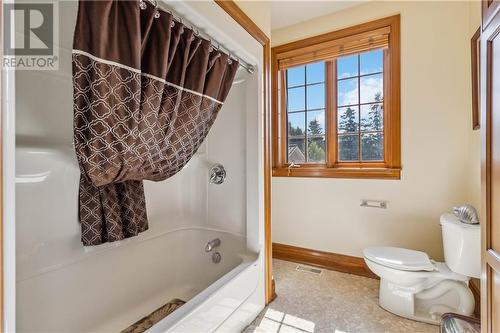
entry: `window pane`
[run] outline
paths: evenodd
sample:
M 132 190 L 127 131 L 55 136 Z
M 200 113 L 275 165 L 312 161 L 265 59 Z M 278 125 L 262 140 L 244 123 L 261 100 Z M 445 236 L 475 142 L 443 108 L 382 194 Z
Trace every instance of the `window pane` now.
M 306 66 L 306 72 L 307 84 L 317 83 L 320 82 L 324 82 L 325 80 L 325 66 L 324 62 L 318 62 L 316 63 L 310 64 Z
M 344 106 L 349 105 L 358 104 L 358 78 L 349 79 L 338 81 L 338 89 L 337 93 L 338 95 L 338 99 L 337 106 Z
M 361 75 L 374 73 L 383 71 L 383 50 L 379 49 L 380 50 L 374 50 L 369 52 L 365 52 L 360 54 L 360 67 Z
M 359 124 L 358 116 L 359 118 L 358 110 L 358 106 L 353 106 L 351 107 L 339 108 L 337 115 L 338 116 L 337 121 L 338 131 L 339 133 L 354 132 L 358 132 L 358 122 Z
M 308 138 L 308 162 L 317 163 L 324 163 L 325 161 L 325 137 L 316 137 L 312 138 Z
M 303 87 L 297 87 L 299 88 L 294 88 L 288 89 L 287 99 L 288 105 L 288 111 L 298 111 L 305 110 L 305 88 Z
M 338 78 L 342 78 L 351 77 L 358 75 L 358 55 L 351 55 L 353 56 L 342 57 L 337 59 L 337 74 Z
M 362 160 L 367 161 L 379 161 L 383 160 L 383 133 L 368 133 L 366 134 L 362 134 Z
M 325 84 L 315 84 L 317 85 L 307 86 L 307 110 L 324 108 L 325 106 Z
M 360 82 L 360 95 L 361 103 L 366 103 L 382 101 L 383 99 L 383 74 L 375 74 L 377 75 L 372 75 L 361 77 Z
M 305 134 L 305 112 L 299 112 L 297 113 L 289 113 L 288 116 L 288 135 L 289 137 L 294 136 L 304 136 Z
M 325 112 L 326 111 L 323 110 L 319 111 L 311 111 L 307 113 L 308 129 L 308 135 L 310 136 L 323 135 L 325 134 Z
M 377 103 L 375 104 L 361 105 L 361 131 L 379 131 L 383 130 L 383 103 Z
M 341 135 L 338 139 L 338 157 L 340 161 L 359 161 L 359 147 L 358 142 L 359 138 L 358 135 Z
M 291 87 L 299 85 L 304 85 L 305 73 L 305 66 L 300 66 L 298 67 L 293 67 L 288 69 L 287 72 L 287 81 L 288 87 Z
M 300 164 L 305 162 L 305 139 L 303 138 L 289 138 L 288 147 L 288 162 L 290 163 L 294 162 L 292 163 Z

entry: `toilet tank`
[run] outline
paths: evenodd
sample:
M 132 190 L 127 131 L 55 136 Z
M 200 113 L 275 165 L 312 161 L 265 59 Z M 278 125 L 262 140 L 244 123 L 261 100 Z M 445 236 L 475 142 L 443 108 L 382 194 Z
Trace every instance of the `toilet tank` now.
M 453 272 L 471 277 L 479 278 L 481 269 L 480 236 L 480 224 L 473 225 L 460 222 L 460 220 L 452 214 L 443 214 L 440 219 L 440 223 L 442 227 L 442 234 L 444 254 L 446 264 Z

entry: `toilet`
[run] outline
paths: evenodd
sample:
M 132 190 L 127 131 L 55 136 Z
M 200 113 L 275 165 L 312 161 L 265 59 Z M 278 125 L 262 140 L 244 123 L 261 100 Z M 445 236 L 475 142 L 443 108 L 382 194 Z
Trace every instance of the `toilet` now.
M 368 247 L 363 252 L 366 265 L 380 278 L 379 305 L 386 310 L 403 317 L 432 324 L 439 324 L 442 313 L 451 312 L 470 316 L 474 310 L 474 297 L 468 286 L 470 277 L 479 278 L 481 267 L 480 242 L 480 224 L 473 225 L 460 222 L 453 214 L 444 214 L 440 217 L 445 263 L 433 261 L 425 252 L 395 247 Z

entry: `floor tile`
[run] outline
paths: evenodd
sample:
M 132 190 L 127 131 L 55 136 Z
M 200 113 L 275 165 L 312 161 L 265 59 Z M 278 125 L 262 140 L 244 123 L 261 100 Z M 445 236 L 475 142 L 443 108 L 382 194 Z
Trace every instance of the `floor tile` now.
M 278 296 L 275 301 L 267 306 L 250 326 L 246 329 L 244 333 L 284 333 L 289 332 L 312 333 L 383 333 L 438 333 L 439 327 L 399 317 L 382 309 L 378 304 L 378 280 L 328 270 L 324 270 L 320 275 L 296 270 L 297 264 L 280 260 L 273 260 L 273 273 L 276 283 L 276 291 Z

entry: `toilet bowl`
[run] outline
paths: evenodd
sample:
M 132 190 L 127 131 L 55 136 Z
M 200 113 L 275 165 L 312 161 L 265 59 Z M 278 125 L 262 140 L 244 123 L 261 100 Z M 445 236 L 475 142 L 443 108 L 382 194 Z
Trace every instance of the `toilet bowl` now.
M 480 225 L 470 225 L 462 223 L 453 215 L 444 213 L 441 217 L 442 234 L 445 262 L 435 262 L 424 252 L 394 247 L 372 247 L 364 249 L 364 259 L 367 265 L 380 279 L 379 302 L 380 306 L 388 311 L 407 318 L 438 325 L 442 314 L 448 312 L 459 313 L 465 315 L 471 315 L 474 310 L 474 297 L 468 286 L 470 277 L 479 277 L 480 271 Z

